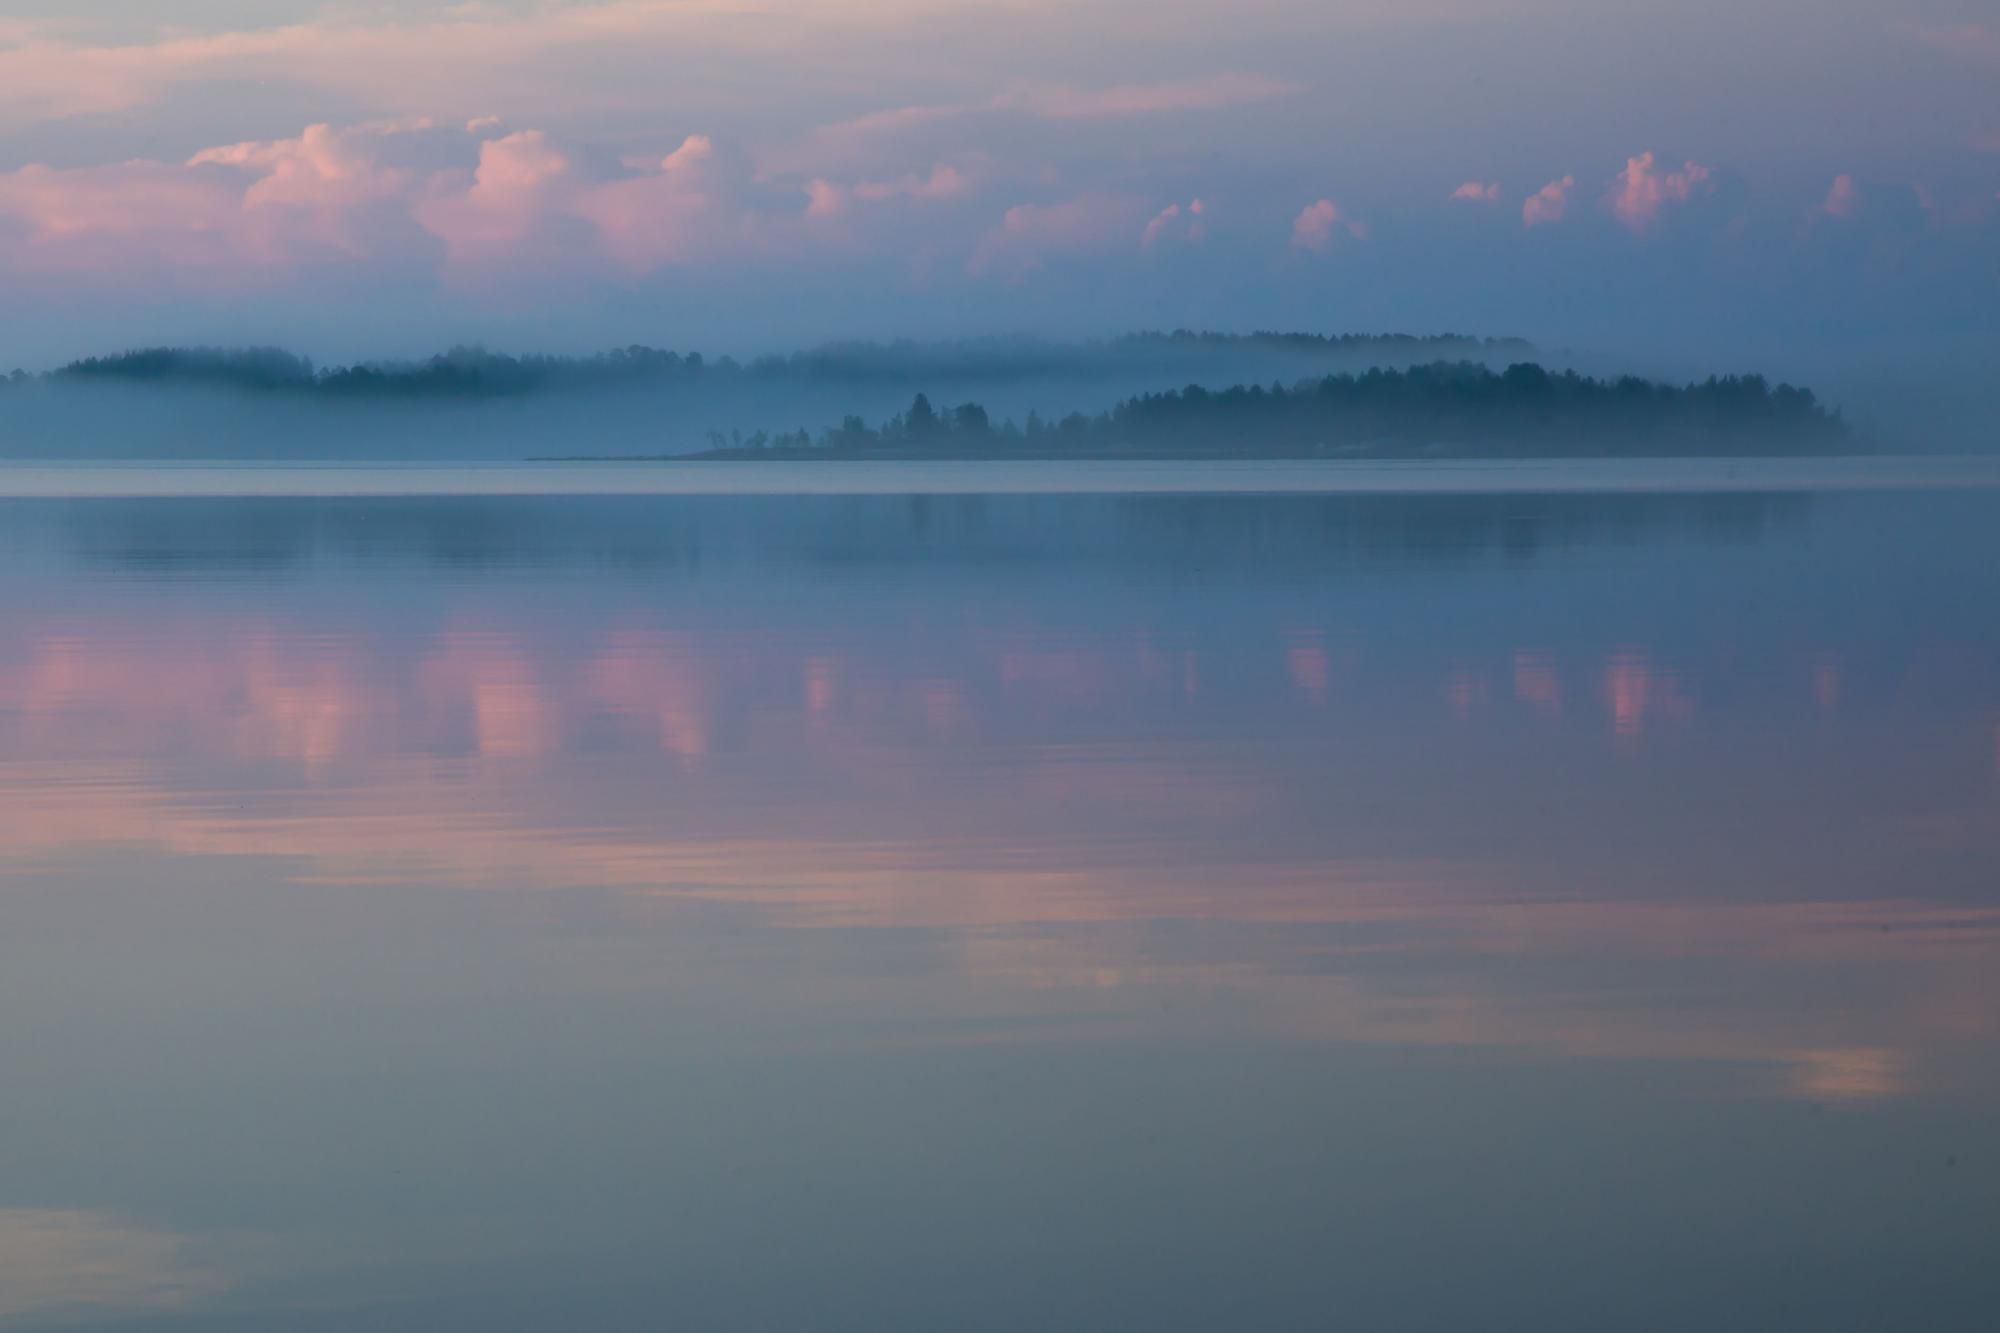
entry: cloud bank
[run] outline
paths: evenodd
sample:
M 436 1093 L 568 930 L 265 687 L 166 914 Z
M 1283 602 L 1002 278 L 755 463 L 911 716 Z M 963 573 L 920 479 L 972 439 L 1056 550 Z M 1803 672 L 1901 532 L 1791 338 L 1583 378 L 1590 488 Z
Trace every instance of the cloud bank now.
M 1645 0 L 1609 16 L 1587 0 L 1537 0 L 1497 26 L 1474 0 L 1341 4 L 1008 0 L 970 7 L 947 0 L 512 0 L 322 9 L 310 0 L 180 7 L 171 28 L 133 2 L 63 13 L 57 0 L 26 0 L 51 16 L 0 21 L 0 289 L 23 305 L 0 359 L 35 364 L 108 345 L 148 318 L 147 336 L 296 339 L 324 353 L 381 347 L 383 329 L 428 318 L 417 343 L 510 335 L 490 321 L 532 309 L 571 349 L 611 338 L 725 340 L 746 351 L 827 335 L 864 316 L 868 335 L 1188 325 L 1268 327 L 1342 319 L 1498 330 L 1521 327 L 1524 292 L 1565 330 L 1589 317 L 1577 294 L 1624 282 L 1711 315 L 1741 295 L 1746 265 L 1787 291 L 1754 304 L 1759 321 L 1863 291 L 1906 323 L 1979 322 L 2000 246 L 1989 23 L 1928 27 L 1884 13 L 1821 34 L 1812 78 L 1773 98 L 1816 0 L 1771 0 L 1731 27 L 1736 64 L 1714 65 L 1679 6 Z M 1565 71 L 1642 33 L 1659 57 L 1577 97 Z M 1348 248 L 1365 235 L 1371 263 L 1303 266 L 1285 259 Z M 1714 235 L 1710 256 L 1661 239 Z

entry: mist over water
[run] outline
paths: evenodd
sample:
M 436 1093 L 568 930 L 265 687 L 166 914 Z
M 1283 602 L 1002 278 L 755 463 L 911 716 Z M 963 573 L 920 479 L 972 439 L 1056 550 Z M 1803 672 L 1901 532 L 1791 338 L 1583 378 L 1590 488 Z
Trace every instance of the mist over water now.
M 1007 337 L 955 343 L 840 344 L 742 363 L 634 349 L 672 363 L 635 374 L 605 373 L 587 360 L 563 362 L 547 377 L 508 376 L 484 386 L 452 384 L 442 392 L 361 391 L 302 395 L 290 376 L 313 367 L 281 356 L 277 378 L 191 374 L 71 376 L 0 386 L 8 423 L 0 435 L 0 457 L 32 459 L 350 459 L 515 460 L 547 456 L 677 454 L 707 448 L 727 437 L 804 430 L 814 435 L 852 415 L 876 423 L 904 410 L 918 392 L 947 405 L 976 400 L 998 420 L 1098 412 L 1127 397 L 1197 384 L 1222 388 L 1463 359 L 1501 368 L 1534 352 L 1525 342 L 1468 338 L 1235 338 L 1185 335 L 1136 337 L 1085 343 Z M 479 365 L 488 354 L 460 349 L 431 364 Z M 422 361 L 388 367 L 406 374 L 424 368 Z
M 1368 1326 L 1527 1328 L 1985 1328 L 2000 1166 L 1987 1146 L 1999 1090 L 2000 636 L 1994 491 L 1754 494 L 434 496 L 0 500 L 0 1049 L 11 1087 L 0 1164 L 0 1319 L 17 1328 L 966 1327 L 1320 1328 L 1333 1308 Z
M 837 344 L 744 362 L 635 346 L 581 358 L 524 356 L 461 347 L 425 360 L 320 367 L 280 349 L 166 348 L 119 350 L 42 374 L 0 379 L 0 458 L 29 461 L 513 461 L 556 458 L 655 458 L 715 449 L 860 451 L 886 444 L 923 453 L 960 452 L 1061 456 L 1098 452 L 1419 456 L 1475 453 L 1633 456 L 1847 452 L 1898 454 L 1991 453 L 1983 379 L 1965 366 L 1855 365 L 1779 354 L 1767 365 L 1688 359 L 1621 360 L 1507 338 L 1180 333 L 1080 342 L 998 338 L 952 343 Z M 941 435 L 894 437 L 920 401 L 939 416 Z M 1388 375 L 1394 390 L 1335 382 Z M 1288 411 L 1250 401 L 1265 395 L 1293 402 Z M 1798 383 L 1761 375 L 1774 367 Z

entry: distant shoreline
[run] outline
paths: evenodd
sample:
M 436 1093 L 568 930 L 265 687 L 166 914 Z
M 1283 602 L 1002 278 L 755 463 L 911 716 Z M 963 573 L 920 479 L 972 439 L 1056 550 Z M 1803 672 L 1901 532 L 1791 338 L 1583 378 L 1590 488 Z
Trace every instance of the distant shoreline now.
M 601 455 L 534 455 L 522 460 L 530 464 L 809 463 L 1017 463 L 1116 462 L 1152 463 L 1257 462 L 1299 462 L 1380 463 L 1426 461 L 1510 461 L 1472 455 L 1391 456 L 1360 453 L 1258 453 L 1235 450 L 1168 452 L 1013 450 L 921 452 L 901 450 L 845 451 L 813 447 L 804 449 L 752 448 L 711 449 L 675 454 Z M 1518 461 L 1535 461 L 1531 456 L 1521 456 Z
M 1846 458 L 1901 458 L 1899 454 L 1858 454 L 1836 449 L 1763 455 L 1710 453 L 1526 453 L 1510 454 L 1459 452 L 1448 449 L 1369 452 L 1351 447 L 1314 452 L 1249 451 L 1238 449 L 1195 451 L 994 450 L 925 452 L 910 450 L 848 451 L 811 447 L 807 448 L 725 448 L 675 454 L 529 455 L 520 461 L 531 464 L 641 465 L 680 464 L 874 463 L 883 464 L 1131 463 L 1142 464 L 1266 463 L 1398 466 L 1432 464 L 1484 465 L 1586 463 L 1636 463 L 1690 461 L 1719 465 L 1767 460 L 1793 462 Z

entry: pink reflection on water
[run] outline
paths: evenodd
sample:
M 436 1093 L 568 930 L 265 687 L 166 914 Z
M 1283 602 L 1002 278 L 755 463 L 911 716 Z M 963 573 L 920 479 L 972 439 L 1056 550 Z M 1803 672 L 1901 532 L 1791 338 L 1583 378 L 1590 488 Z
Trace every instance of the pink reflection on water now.
M 1672 673 L 1659 670 L 1644 652 L 1627 650 L 1612 654 L 1607 662 L 1603 676 L 1603 687 L 1616 735 L 1631 740 L 1642 735 L 1651 721 L 1660 718 L 1684 720 L 1693 714 L 1693 702 L 1682 690 L 1679 678 Z
M 1102 697 L 1117 687 L 1125 673 L 1104 653 L 1060 645 L 1011 644 L 1000 651 L 994 663 L 994 672 L 1005 687 L 1029 689 L 1057 697 L 1084 700 Z
M 1560 713 L 1562 705 L 1561 683 L 1553 657 L 1546 653 L 1522 650 L 1515 653 L 1513 663 L 1513 687 L 1515 700 L 1545 714 L 1554 715 Z
M 657 631 L 622 630 L 611 633 L 583 668 L 585 694 L 591 701 L 648 729 L 660 748 L 685 760 L 698 760 L 710 753 L 713 730 L 713 695 L 706 674 L 706 661 L 696 645 L 683 636 Z M 830 669 L 825 678 L 828 704 L 832 697 L 832 675 Z M 808 692 L 814 687 L 808 674 Z
M 1458 669 L 1447 677 L 1444 694 L 1447 706 L 1455 718 L 1462 721 L 1468 719 L 1488 698 L 1489 688 L 1485 677 L 1468 669 Z
M 0 668 L 0 708 L 25 720 L 25 736 L 34 746 L 70 752 L 89 747 L 130 748 L 135 737 L 156 746 L 174 736 L 200 741 L 242 759 L 282 759 L 318 768 L 363 745 L 363 725 L 382 711 L 383 701 L 370 685 L 354 645 L 338 638 L 318 638 L 303 646 L 270 632 L 200 626 L 167 640 L 135 643 L 115 632 L 53 632 L 30 637 L 24 665 Z
M 553 750 L 561 741 L 555 707 L 546 696 L 534 666 L 514 641 L 501 635 L 457 630 L 445 633 L 420 664 L 419 675 L 425 695 L 447 710 L 463 706 L 469 711 L 475 747 L 482 756 L 513 759 L 537 757 Z
M 1285 657 L 1287 674 L 1295 692 L 1314 706 L 1323 706 L 1328 698 L 1331 676 L 1328 653 L 1323 643 L 1314 637 L 1294 643 L 1287 647 Z
M 1831 713 L 1838 711 L 1843 691 L 1844 677 L 1841 663 L 1838 658 L 1829 654 L 1821 657 L 1814 664 L 1812 670 L 1812 696 L 1815 703 L 1822 712 Z
M 245 709 L 235 728 L 238 751 L 247 757 L 273 757 L 320 768 L 359 745 L 356 729 L 376 709 L 376 702 L 336 645 L 302 657 L 288 653 L 274 636 L 261 636 L 246 647 L 243 675 Z
M 228 626 L 25 635 L 18 667 L 0 667 L 0 709 L 51 720 L 39 753 L 0 755 L 0 856 L 19 862 L 77 849 L 148 846 L 176 855 L 272 858 L 290 878 L 477 887 L 606 888 L 655 899 L 728 901 L 775 929 L 827 925 L 982 932 L 972 979 L 998 987 L 1129 992 L 1131 1022 L 1195 986 L 1266 1029 L 1343 1040 L 1457 1042 L 1618 1058 L 1728 1059 L 1754 1063 L 1796 1096 L 1857 1101 L 1912 1091 L 1924 1042 L 1947 1030 L 1982 1037 L 2000 931 L 1992 914 L 1904 903 L 1619 901 L 1617 883 L 1513 882 L 1509 863 L 1368 862 L 1292 836 L 1312 820 L 1283 824 L 1289 801 L 1318 805 L 1312 778 L 1219 763 L 1188 734 L 1034 748 L 991 767 L 926 742 L 1002 734 L 1008 714 L 964 682 L 993 683 L 984 655 L 947 674 L 886 657 L 845 659 L 761 640 L 753 652 L 728 636 L 619 629 L 556 652 L 534 633 L 443 632 L 411 661 L 360 641 Z M 709 754 L 719 707 L 748 712 L 761 688 L 781 725 L 839 712 L 837 723 L 780 761 L 802 769 L 833 756 L 839 783 L 793 787 L 728 772 L 685 783 L 675 802 L 628 801 L 634 768 L 611 775 L 566 753 L 594 710 L 609 710 L 672 756 Z M 1755 979 L 1709 1008 L 1680 1008 L 1643 989 L 1577 993 L 1561 969 L 1577 961 L 1742 966 Z M 1676 676 L 1632 650 L 1606 658 L 1603 685 L 1614 728 L 1623 737 L 1693 709 Z M 1026 689 L 1112 674 L 1144 658 L 1058 646 L 1015 654 L 1012 681 Z M 215 758 L 352 759 L 352 784 L 264 792 L 266 773 L 216 772 Z M 1787 986 L 1875 976 L 1901 969 L 1893 995 L 1861 990 L 1834 1015 L 1801 1014 Z M 1238 934 L 1188 962 L 1143 933 L 1154 922 L 1286 927 Z M 1554 711 L 1564 697 L 1553 661 L 1525 650 L 1512 661 L 1515 699 Z M 1343 680 L 1318 640 L 1293 642 L 1286 668 L 1302 693 Z M 418 752 L 441 731 L 468 727 L 482 756 L 549 762 L 475 764 Z M 1487 678 L 1464 669 L 1445 685 L 1455 712 L 1486 700 Z M 1176 655 L 1184 693 L 1200 690 L 1199 660 L 1191 649 Z M 1051 943 L 989 933 L 1059 927 L 1069 932 Z M 1365 954 L 1396 966 L 1340 971 L 1341 960 Z M 118 725 L 102 732 L 70 726 L 99 716 Z M 891 798 L 865 787 L 895 774 Z
M 919 712 L 927 735 L 936 740 L 951 740 L 965 735 L 971 729 L 972 715 L 961 688 L 953 681 L 935 678 L 916 683 L 916 694 Z
M 833 711 L 839 687 L 839 667 L 836 661 L 828 657 L 814 656 L 806 659 L 803 665 L 803 694 L 806 711 L 816 718 L 821 718 Z

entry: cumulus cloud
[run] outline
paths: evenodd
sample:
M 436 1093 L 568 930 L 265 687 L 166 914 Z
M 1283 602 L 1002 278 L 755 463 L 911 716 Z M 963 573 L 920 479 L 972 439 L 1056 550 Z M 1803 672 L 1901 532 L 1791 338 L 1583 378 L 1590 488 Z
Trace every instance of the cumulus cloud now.
M 415 214 L 425 228 L 443 240 L 452 261 L 461 265 L 491 262 L 517 249 L 543 228 L 546 219 L 561 206 L 571 170 L 568 158 L 554 147 L 540 130 L 524 130 L 480 142 L 478 163 L 468 187 L 457 190 L 444 180 L 434 182 L 428 196 L 416 204 Z
M 806 182 L 804 188 L 808 198 L 806 216 L 810 218 L 832 218 L 843 214 L 848 207 L 849 191 L 838 184 L 819 177 Z
M 1184 206 L 1177 203 L 1168 205 L 1150 219 L 1141 233 L 1139 245 L 1142 250 L 1150 250 L 1168 240 L 1191 242 L 1202 240 L 1206 235 L 1205 222 L 1206 204 L 1198 196 Z
M 400 280 L 423 272 L 448 282 L 505 288 L 568 281 L 601 282 L 673 268 L 798 262 L 818 248 L 886 252 L 915 225 L 936 226 L 934 209 L 972 195 L 982 161 L 938 162 L 916 171 L 845 178 L 761 174 L 738 148 L 698 132 L 649 155 L 629 155 L 616 167 L 540 128 L 510 128 L 479 119 L 309 126 L 296 137 L 219 145 L 177 162 L 129 162 L 79 170 L 32 166 L 0 173 L 0 273 L 96 278 L 121 291 L 198 291 L 207 295 L 273 288 L 301 270 L 346 266 L 355 276 Z M 1081 253 L 1095 239 L 1129 245 L 1151 213 L 1126 196 L 1086 194 L 1066 204 L 1023 205 L 982 238 L 963 212 L 951 212 L 959 255 L 974 251 L 979 271 L 1025 272 L 1050 254 Z M 1186 239 L 1200 234 L 1200 205 L 1189 203 L 1175 219 Z
M 1689 201 L 1697 192 L 1713 191 L 1713 170 L 1689 160 L 1677 171 L 1661 171 L 1654 152 L 1649 151 L 1628 159 L 1625 170 L 1616 179 L 1606 197 L 1606 203 L 1620 220 L 1635 231 L 1642 231 L 1654 224 L 1665 204 Z
M 1458 186 L 1449 196 L 1449 200 L 1460 202 L 1481 202 L 1488 203 L 1497 202 L 1501 196 L 1501 187 L 1498 182 L 1486 183 L 1471 181 Z
M 1292 230 L 1292 245 L 1298 249 L 1323 250 L 1333 243 L 1339 231 L 1343 230 L 1355 238 L 1365 240 L 1369 236 L 1366 225 L 1347 217 L 1334 201 L 1323 198 L 1305 207 L 1295 218 Z
M 765 215 L 750 204 L 748 170 L 742 163 L 721 153 L 708 135 L 690 135 L 651 170 L 616 180 L 591 183 L 570 201 L 567 212 L 591 224 L 602 250 L 621 268 L 639 273 L 708 261 L 772 257 L 781 215 Z
M 1522 210 L 1523 225 L 1530 228 L 1560 222 L 1566 215 L 1569 196 L 1576 186 L 1575 176 L 1565 176 L 1546 185 L 1525 200 Z
M 385 268 L 442 257 L 449 269 L 481 269 L 532 257 L 573 272 L 612 266 L 643 271 L 720 257 L 778 253 L 780 233 L 804 215 L 797 205 L 754 198 L 749 171 L 699 133 L 629 174 L 606 177 L 584 170 L 541 129 L 487 136 L 487 127 L 443 129 L 414 122 L 339 128 L 315 124 L 292 139 L 246 142 L 201 150 L 183 163 L 131 162 L 81 170 L 30 166 L 0 174 L 0 266 L 18 271 L 175 280 L 199 272 L 206 287 L 244 282 L 254 271 L 336 260 Z M 860 197 L 930 196 L 958 189 L 956 173 L 947 168 L 925 177 L 869 186 Z M 438 161 L 431 139 L 443 134 L 453 160 Z M 421 135 L 428 148 L 413 155 L 408 142 Z
M 298 256 L 303 248 L 320 248 L 358 259 L 376 248 L 386 235 L 407 230 L 408 213 L 402 204 L 419 178 L 415 170 L 382 162 L 380 148 L 382 140 L 425 132 L 433 128 L 426 120 L 337 129 L 324 123 L 307 127 L 297 138 L 236 144 L 203 150 L 187 161 L 188 168 L 223 167 L 250 181 L 241 194 L 238 223 L 260 258 L 271 263 Z
M 1128 240 L 1144 211 L 1137 201 L 1121 195 L 1090 193 L 1052 204 L 1023 203 L 1007 210 L 1000 223 L 981 238 L 967 263 L 968 271 L 976 275 L 997 274 L 1017 279 L 1041 266 L 1048 258 L 1080 256 L 1113 248 L 1122 236 Z
M 1851 175 L 1841 174 L 1834 179 L 1824 200 L 1817 211 L 1830 218 L 1843 219 L 1852 216 L 1859 204 L 1859 191 Z

